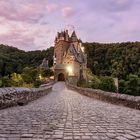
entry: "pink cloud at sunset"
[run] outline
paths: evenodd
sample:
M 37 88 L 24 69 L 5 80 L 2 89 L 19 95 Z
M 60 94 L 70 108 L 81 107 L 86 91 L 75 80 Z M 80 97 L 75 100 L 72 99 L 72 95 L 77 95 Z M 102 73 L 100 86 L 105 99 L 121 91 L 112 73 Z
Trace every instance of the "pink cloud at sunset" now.
M 83 41 L 96 42 L 112 42 L 135 41 L 140 41 L 140 23 L 139 25 L 140 19 L 140 1 L 138 0 L 103 0 L 89 0 L 85 1 L 77 0 L 62 0 L 60 1 L 52 0 L 0 0 L 0 44 L 5 44 L 14 46 L 24 50 L 46 49 L 53 45 L 55 36 L 57 32 L 68 28 L 70 31 L 75 29 L 78 35 Z
M 73 15 L 74 14 L 72 8 L 70 7 L 65 7 L 62 9 L 62 13 L 63 17 L 67 18 Z

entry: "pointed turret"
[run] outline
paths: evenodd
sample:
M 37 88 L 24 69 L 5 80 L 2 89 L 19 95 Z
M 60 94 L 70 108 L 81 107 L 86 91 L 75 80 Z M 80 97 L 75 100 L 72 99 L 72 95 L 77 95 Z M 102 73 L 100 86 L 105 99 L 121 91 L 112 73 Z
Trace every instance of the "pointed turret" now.
M 65 41 L 69 41 L 69 37 L 68 30 L 66 30 L 65 33 Z
M 77 36 L 74 30 L 71 36 L 71 41 L 73 42 L 77 42 L 78 41 Z

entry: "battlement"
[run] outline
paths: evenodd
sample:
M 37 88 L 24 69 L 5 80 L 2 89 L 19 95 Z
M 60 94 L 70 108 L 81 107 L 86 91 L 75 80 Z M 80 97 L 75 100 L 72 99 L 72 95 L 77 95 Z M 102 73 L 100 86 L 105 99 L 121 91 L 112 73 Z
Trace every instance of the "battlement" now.
M 56 38 L 55 39 L 55 43 L 59 42 L 61 40 L 69 42 L 78 42 L 81 40 L 79 39 L 78 39 L 76 34 L 74 30 L 70 37 L 68 30 L 65 30 L 61 32 L 58 32 Z

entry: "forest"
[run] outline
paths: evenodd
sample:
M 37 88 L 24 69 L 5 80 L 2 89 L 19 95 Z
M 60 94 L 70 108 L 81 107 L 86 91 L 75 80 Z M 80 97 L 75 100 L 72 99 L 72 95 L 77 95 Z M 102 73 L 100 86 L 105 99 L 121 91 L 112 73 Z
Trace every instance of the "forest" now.
M 91 87 L 94 88 L 99 88 L 105 90 L 110 88 L 105 86 L 110 84 L 106 83 L 98 85 L 99 81 L 109 82 L 110 77 L 118 78 L 119 80 L 119 92 L 122 93 L 136 95 L 140 95 L 140 42 L 134 42 L 114 43 L 110 43 L 106 44 L 100 43 L 94 43 L 96 42 L 91 43 L 85 42 L 87 43 L 82 43 L 85 48 L 85 52 L 87 55 L 87 66 L 91 71 L 93 77 L 91 80 L 92 82 Z M 47 58 L 49 61 L 50 68 L 53 64 L 53 47 L 51 47 L 45 50 L 39 51 L 41 50 L 26 52 L 13 47 L 1 44 L 0 47 L 0 77 L 8 76 L 14 73 L 22 74 L 25 70 L 25 68 L 37 68 L 41 63 L 43 59 L 43 58 Z M 110 91 L 114 91 L 114 87 L 113 89 L 110 89 Z
M 16 73 L 22 73 L 23 69 L 26 67 L 31 67 L 35 68 L 39 66 L 42 62 L 43 58 L 47 58 L 49 61 L 49 66 L 51 67 L 53 64 L 53 47 L 48 48 L 50 49 L 39 51 L 41 50 L 33 51 L 26 52 L 22 50 L 20 50 L 18 49 L 13 47 L 4 45 L 0 45 L 0 77 L 6 76 L 11 74 L 15 72 Z
M 95 88 L 99 88 L 105 90 L 114 91 L 113 84 L 112 85 L 110 84 L 113 77 L 119 79 L 119 93 L 123 93 L 133 95 L 140 96 L 140 42 L 127 42 L 123 43 L 112 43 L 108 44 L 94 43 L 84 43 L 85 49 L 86 54 L 87 52 L 87 67 L 91 70 L 95 77 L 91 80 L 93 81 L 91 85 L 91 87 Z M 101 82 L 105 81 L 104 82 L 104 83 Z

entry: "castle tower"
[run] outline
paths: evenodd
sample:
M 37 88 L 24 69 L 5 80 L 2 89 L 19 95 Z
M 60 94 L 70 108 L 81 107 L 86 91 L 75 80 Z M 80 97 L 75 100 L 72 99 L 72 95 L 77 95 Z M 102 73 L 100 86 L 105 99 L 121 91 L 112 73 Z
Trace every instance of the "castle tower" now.
M 67 29 L 65 33 L 65 31 L 57 34 L 57 36 L 55 40 L 54 57 L 55 55 L 56 63 L 58 64 L 62 64 L 63 60 L 63 56 L 65 51 L 68 49 L 69 43 L 69 38 L 68 31 Z
M 74 46 L 77 51 L 78 51 L 78 44 L 79 44 L 77 36 L 74 30 L 71 36 L 71 42 Z
M 69 35 L 68 30 L 66 30 L 64 31 L 59 33 L 58 31 L 55 41 L 54 54 L 54 71 L 55 81 L 64 80 L 72 81 L 72 83 L 77 83 L 80 79 L 81 77 L 85 77 L 86 63 L 86 57 L 84 57 L 84 54 L 81 49 L 81 43 L 83 42 L 78 39 L 76 34 L 74 30 L 70 38 Z

